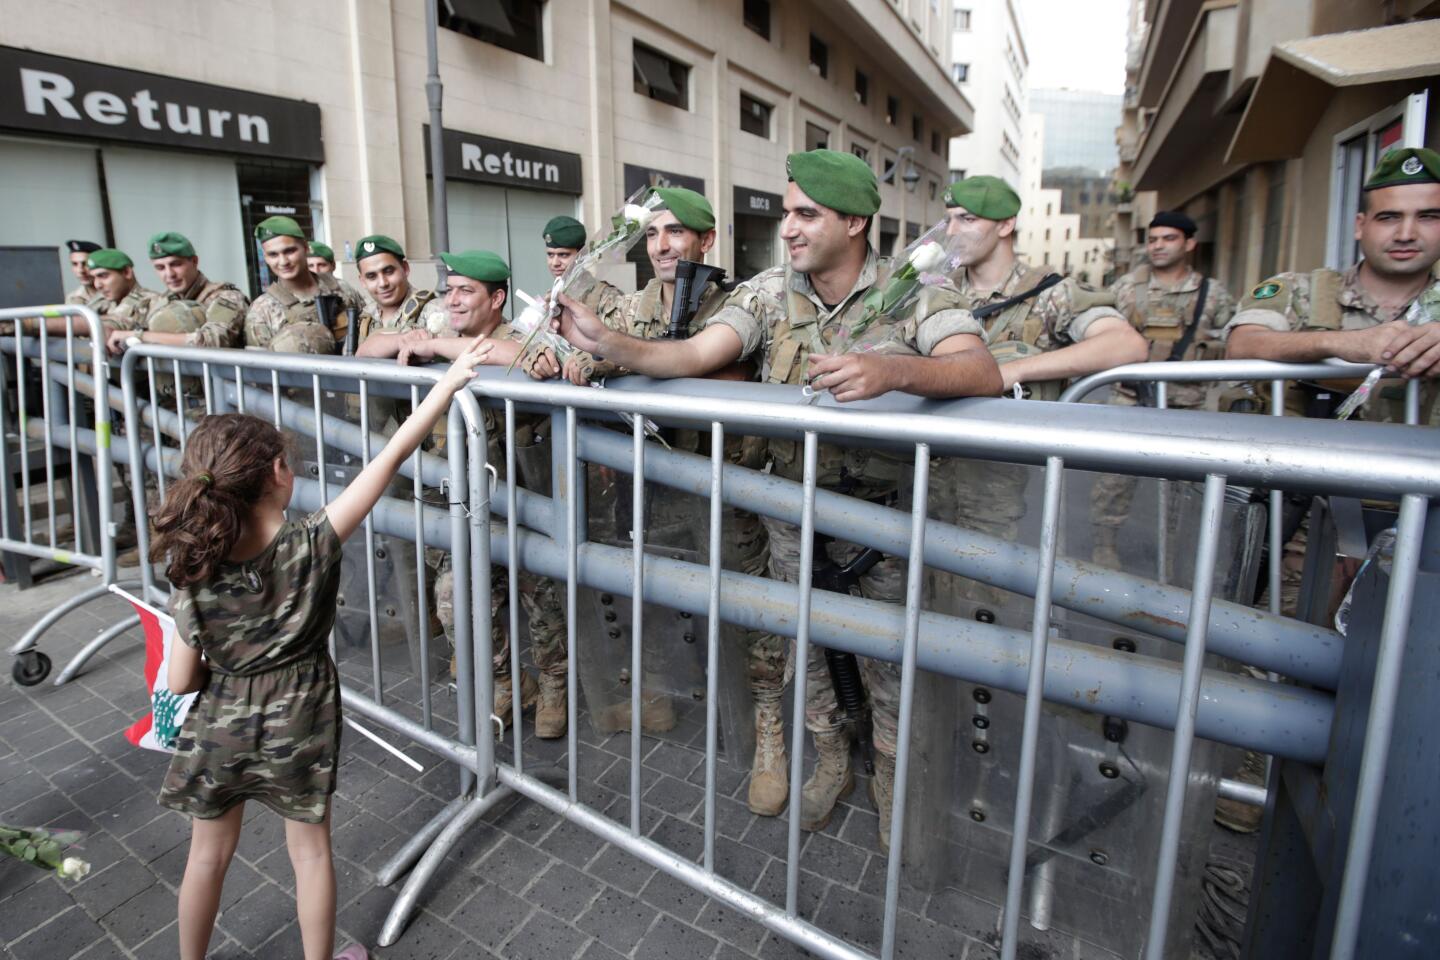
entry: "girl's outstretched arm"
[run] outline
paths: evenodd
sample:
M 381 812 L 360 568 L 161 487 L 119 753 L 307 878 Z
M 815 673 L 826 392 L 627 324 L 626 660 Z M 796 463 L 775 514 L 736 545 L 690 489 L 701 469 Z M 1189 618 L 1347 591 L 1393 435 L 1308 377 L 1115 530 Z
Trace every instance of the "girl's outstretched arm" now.
M 429 433 L 439 417 L 447 411 L 451 398 L 474 374 L 474 368 L 483 361 L 485 352 L 481 347 L 485 340 L 483 336 L 473 340 L 456 359 L 444 376 L 429 392 L 420 406 L 396 431 L 389 441 L 372 459 L 370 463 L 343 492 L 324 507 L 336 535 L 343 542 L 355 531 L 376 503 L 402 463 Z

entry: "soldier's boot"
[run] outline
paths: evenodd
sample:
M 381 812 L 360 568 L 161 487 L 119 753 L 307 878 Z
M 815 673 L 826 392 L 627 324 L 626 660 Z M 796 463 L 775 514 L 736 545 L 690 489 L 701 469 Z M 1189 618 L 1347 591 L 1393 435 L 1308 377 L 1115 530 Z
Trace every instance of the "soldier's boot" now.
M 1214 819 L 1217 824 L 1238 833 L 1247 834 L 1257 832 L 1264 812 L 1262 807 L 1243 803 L 1226 798 L 1221 798 L 1216 801 Z M 1254 751 L 1246 750 L 1241 768 L 1236 777 L 1240 782 L 1255 786 L 1263 786 L 1265 782 L 1265 757 Z
M 493 712 L 507 729 L 511 725 L 513 700 L 511 679 L 510 675 L 496 675 L 494 682 Z M 540 695 L 540 689 L 535 680 L 529 673 L 522 669 L 520 673 L 521 713 L 528 711 L 537 701 Z
M 671 698 L 664 694 L 642 696 L 641 719 L 641 730 L 647 733 L 662 733 L 670 731 L 675 727 L 677 719 Z M 631 704 L 628 700 L 609 705 L 601 710 L 598 720 L 601 729 L 618 732 L 631 730 Z
M 788 798 L 788 780 L 782 711 L 780 701 L 755 704 L 755 723 L 756 745 L 749 786 L 748 805 L 751 812 L 763 816 L 777 816 L 785 809 Z
M 1116 570 L 1122 569 L 1118 548 L 1118 528 L 1101 524 L 1093 524 L 1092 562 Z
M 543 739 L 555 739 L 564 735 L 567 727 L 568 713 L 566 682 L 566 676 L 552 676 L 547 673 L 541 673 L 539 684 L 539 700 L 535 720 L 535 728 L 536 736 Z
M 818 757 L 814 770 L 802 788 L 802 806 L 800 824 L 802 829 L 811 832 L 822 830 L 830 821 L 836 802 L 853 790 L 854 782 L 850 758 L 850 738 L 846 732 L 833 730 L 814 734 Z
M 888 856 L 889 852 L 891 821 L 893 805 L 895 759 L 877 750 L 873 753 L 875 770 L 869 785 L 869 797 L 878 815 L 878 840 L 881 851 Z

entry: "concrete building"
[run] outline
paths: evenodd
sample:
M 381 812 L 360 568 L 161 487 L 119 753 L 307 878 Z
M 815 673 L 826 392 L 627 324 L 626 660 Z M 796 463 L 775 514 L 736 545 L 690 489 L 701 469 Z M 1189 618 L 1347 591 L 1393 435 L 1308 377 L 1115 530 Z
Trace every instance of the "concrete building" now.
M 1116 202 L 1112 224 L 1115 266 L 1118 276 L 1134 269 L 1144 258 L 1147 226 L 1156 212 L 1155 191 L 1136 191 L 1134 165 L 1138 155 L 1139 139 L 1148 115 L 1139 105 L 1139 77 L 1145 50 L 1147 25 L 1144 21 L 1144 0 L 1130 0 L 1127 19 L 1126 84 L 1122 102 L 1121 121 L 1115 132 L 1118 162 L 1113 178 L 1113 190 Z
M 1364 177 L 1387 148 L 1403 145 L 1440 146 L 1440 131 L 1433 117 L 1440 67 L 1440 9 L 1434 0 L 1400 0 L 1385 4 L 1362 4 L 1340 0 L 1250 0 L 1244 3 L 1161 0 L 1151 3 L 1135 91 L 1136 128 L 1122 123 L 1122 140 L 1134 136 L 1133 187 L 1155 192 L 1159 208 L 1186 210 L 1200 225 L 1198 266 L 1239 294 L 1276 271 L 1350 267 L 1357 257 L 1351 230 Z
M 1035 89 L 1030 92 L 1030 110 L 1045 117 L 1045 154 L 1042 160 L 1042 169 L 1073 168 L 1088 170 L 1097 175 L 1107 175 L 1116 167 L 1115 129 L 1121 118 L 1122 97 L 1117 95 L 1066 89 Z
M 995 175 L 1014 183 L 1020 179 L 1024 146 L 1023 119 L 1027 109 L 1027 74 L 1029 66 L 1024 18 L 1016 0 L 955 0 L 952 13 L 951 62 L 952 77 L 973 107 L 976 119 L 974 131 L 950 140 L 949 163 L 952 181 L 973 175 Z
M 1037 113 L 1025 116 L 1023 128 L 1025 164 L 1016 186 L 1022 201 L 1022 209 L 1017 221 L 1017 253 L 1032 263 L 1049 265 L 1063 274 L 1075 276 L 1094 286 L 1104 286 L 1110 262 L 1113 239 L 1096 233 L 1085 233 L 1083 214 L 1067 210 L 1064 190 L 1045 186 L 1046 171 L 1042 170 L 1046 124 L 1045 118 Z
M 596 235 L 629 192 L 650 183 L 684 184 L 704 191 L 717 209 L 720 236 L 711 260 L 745 276 L 784 257 L 777 241 L 786 153 L 820 145 L 856 152 L 881 172 L 899 163 L 874 226 L 875 243 L 893 243 L 942 217 L 948 140 L 972 128 L 972 110 L 950 77 L 951 7 L 921 0 L 772 3 L 767 0 L 443 0 L 439 48 L 445 95 L 443 118 L 450 248 L 488 247 L 511 259 L 518 288 L 536 292 L 547 286 L 540 227 L 553 214 L 578 215 Z M 261 280 L 251 227 L 270 213 L 288 212 L 339 252 L 371 231 L 393 235 L 421 262 L 432 256 L 426 98 L 426 37 L 422 0 L 376 0 L 279 5 L 263 0 L 223 0 L 181 5 L 153 0 L 54 0 L 45 4 L 0 0 L 0 170 L 0 249 L 55 245 L 72 236 L 117 244 L 139 259 L 150 233 L 172 228 L 190 234 L 209 274 L 257 290 Z

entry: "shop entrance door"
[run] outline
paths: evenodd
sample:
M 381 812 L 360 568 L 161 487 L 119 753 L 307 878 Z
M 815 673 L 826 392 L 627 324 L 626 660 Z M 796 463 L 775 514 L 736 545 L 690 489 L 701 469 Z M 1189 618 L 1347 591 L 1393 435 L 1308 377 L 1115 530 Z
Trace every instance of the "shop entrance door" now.
M 456 251 L 472 249 L 490 250 L 505 259 L 512 271 L 511 296 L 507 301 L 504 315 L 512 320 L 525 305 L 512 292 L 517 288 L 537 298 L 549 290 L 552 280 L 546 265 L 543 227 L 554 216 L 576 216 L 577 201 L 573 195 L 483 184 L 452 181 L 447 184 L 447 202 L 451 250 Z

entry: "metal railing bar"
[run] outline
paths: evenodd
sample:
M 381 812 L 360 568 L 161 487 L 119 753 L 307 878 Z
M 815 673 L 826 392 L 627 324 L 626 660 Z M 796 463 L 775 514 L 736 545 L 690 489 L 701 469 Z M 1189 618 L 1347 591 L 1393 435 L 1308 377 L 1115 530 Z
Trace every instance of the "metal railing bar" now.
M 421 449 L 418 445 L 410 457 L 415 541 L 415 573 L 418 641 L 420 652 L 419 673 L 420 677 L 422 718 L 425 729 L 433 729 L 433 699 L 430 686 L 431 650 L 429 595 L 426 558 L 426 540 L 421 462 Z M 412 385 L 410 389 L 411 414 L 420 408 L 421 402 L 418 388 Z M 275 408 L 278 416 L 279 406 L 278 402 Z
M 787 843 L 785 912 L 788 917 L 797 918 L 798 904 L 800 853 L 800 823 L 801 805 L 798 801 L 798 791 L 802 782 L 804 749 L 807 732 L 805 723 L 811 623 L 812 583 L 814 563 L 814 521 L 817 475 L 818 438 L 814 432 L 806 432 L 804 441 L 802 502 L 800 521 L 800 550 L 796 589 L 794 664 L 790 784 L 796 794 L 789 805 Z
M 567 787 L 571 802 L 578 802 L 578 673 L 576 647 L 577 642 L 579 545 L 583 534 L 580 528 L 580 506 L 583 487 L 578 462 L 577 419 L 574 407 L 565 407 L 565 414 L 565 561 L 566 591 L 567 671 Z M 512 480 L 509 484 L 510 504 L 514 504 L 517 484 Z M 508 531 L 512 537 L 516 535 L 514 523 L 510 521 Z M 513 402 L 507 400 L 507 407 L 513 410 Z M 511 548 L 514 557 L 515 544 Z
M 641 819 L 642 805 L 641 789 L 642 743 L 641 719 L 643 706 L 644 684 L 642 659 L 643 637 L 645 514 L 644 508 L 645 418 L 636 414 L 632 423 L 632 445 L 633 449 L 631 539 L 634 590 L 632 594 L 631 617 L 631 658 L 630 681 L 631 693 L 630 766 L 630 824 L 632 835 L 639 837 L 642 831 Z
M 718 708 L 721 578 L 723 542 L 723 500 L 724 426 L 719 420 L 711 424 L 710 439 L 711 461 L 711 486 L 709 510 L 709 601 L 707 614 L 705 784 L 703 842 L 703 864 L 706 871 L 713 873 L 715 868 L 716 791 L 719 715 Z

